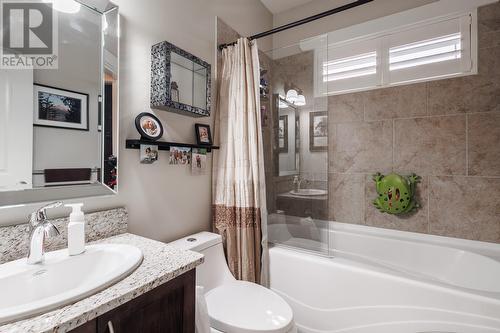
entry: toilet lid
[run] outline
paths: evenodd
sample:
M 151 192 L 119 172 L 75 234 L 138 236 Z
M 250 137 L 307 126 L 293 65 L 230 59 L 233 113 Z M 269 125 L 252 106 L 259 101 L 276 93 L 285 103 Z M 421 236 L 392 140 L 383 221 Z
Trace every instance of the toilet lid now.
M 290 307 L 282 298 L 272 291 L 259 285 L 253 283 L 241 281 L 234 282 L 222 285 L 211 290 L 206 294 L 206 298 L 211 327 L 224 332 L 239 333 L 281 333 L 288 332 L 293 326 L 293 313 Z

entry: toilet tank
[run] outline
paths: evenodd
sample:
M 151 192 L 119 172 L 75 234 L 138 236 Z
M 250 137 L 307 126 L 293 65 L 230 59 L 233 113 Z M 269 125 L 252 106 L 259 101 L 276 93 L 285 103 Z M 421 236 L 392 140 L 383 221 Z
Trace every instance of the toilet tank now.
M 200 232 L 169 243 L 169 245 L 186 250 L 190 250 L 204 254 L 204 263 L 196 268 L 196 284 L 203 286 L 206 292 L 220 285 L 231 282 L 235 280 L 228 267 L 224 253 L 221 236 L 217 234 L 208 232 Z

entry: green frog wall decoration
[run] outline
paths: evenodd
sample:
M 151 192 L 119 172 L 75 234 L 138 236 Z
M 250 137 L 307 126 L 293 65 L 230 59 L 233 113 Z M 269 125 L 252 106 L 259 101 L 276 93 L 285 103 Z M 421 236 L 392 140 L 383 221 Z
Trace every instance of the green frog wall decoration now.
M 412 212 L 420 207 L 415 197 L 416 188 L 416 184 L 420 182 L 421 177 L 414 174 L 407 176 L 403 176 L 393 173 L 386 176 L 378 173 L 373 176 L 373 179 L 376 183 L 376 188 L 378 196 L 373 202 L 374 206 L 382 212 L 390 214 L 404 214 Z

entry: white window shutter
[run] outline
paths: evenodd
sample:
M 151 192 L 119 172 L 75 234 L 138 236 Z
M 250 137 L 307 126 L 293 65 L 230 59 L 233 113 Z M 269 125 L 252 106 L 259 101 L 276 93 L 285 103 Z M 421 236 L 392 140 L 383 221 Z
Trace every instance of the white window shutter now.
M 364 38 L 361 36 L 354 41 L 339 42 L 324 48 L 315 50 L 315 63 L 314 84 L 316 97 L 368 90 L 394 85 L 399 85 L 465 75 L 477 72 L 477 65 L 473 62 L 477 57 L 477 12 L 473 11 L 451 17 L 430 20 L 374 36 Z

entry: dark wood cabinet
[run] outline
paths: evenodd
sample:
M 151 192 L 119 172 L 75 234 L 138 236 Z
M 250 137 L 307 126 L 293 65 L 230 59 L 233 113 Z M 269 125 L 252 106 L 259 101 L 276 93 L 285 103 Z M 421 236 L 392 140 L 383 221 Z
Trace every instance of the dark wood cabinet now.
M 70 333 L 141 333 L 145 332 L 152 333 L 195 333 L 195 271 L 194 269 L 165 284 L 161 285 L 145 294 L 138 297 L 122 305 L 75 329 Z

